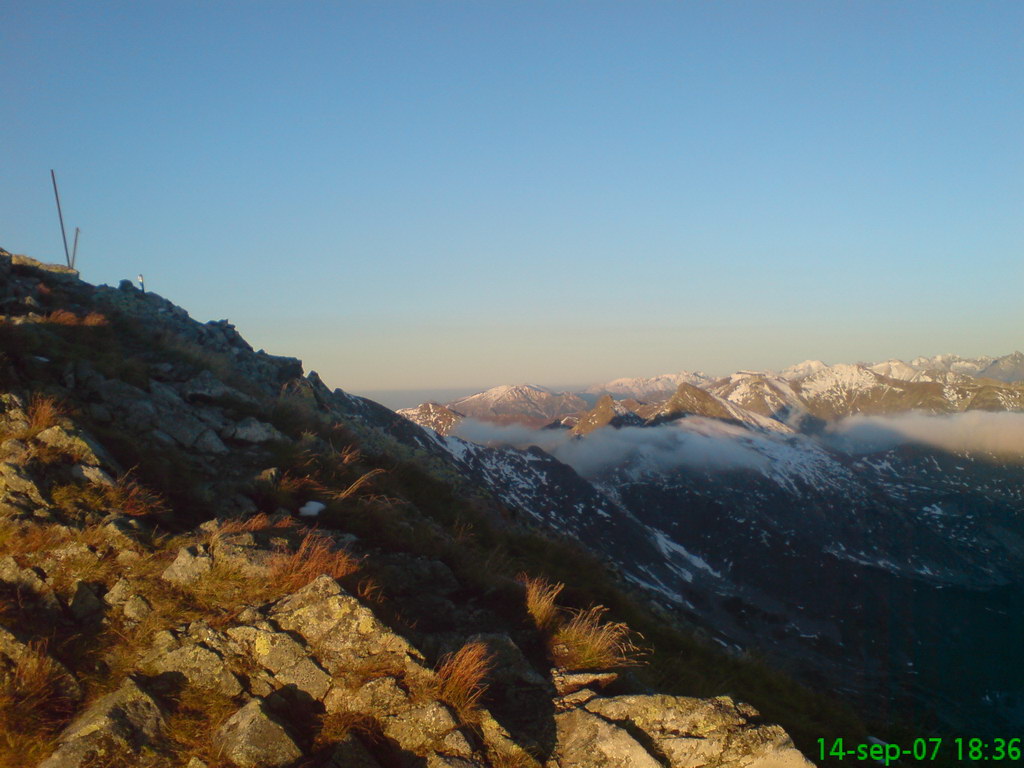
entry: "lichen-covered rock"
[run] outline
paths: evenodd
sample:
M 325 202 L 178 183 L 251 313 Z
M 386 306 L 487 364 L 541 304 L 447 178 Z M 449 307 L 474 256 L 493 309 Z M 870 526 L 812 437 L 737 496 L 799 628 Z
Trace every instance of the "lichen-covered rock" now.
M 669 761 L 672 767 L 712 764 L 730 768 L 805 768 L 811 765 L 793 745 L 787 734 L 777 726 L 752 725 L 748 720 L 758 714 L 752 707 L 725 697 L 705 699 L 659 695 L 635 695 L 593 699 L 585 704 L 585 709 L 607 720 L 627 724 L 645 733 Z
M 193 686 L 218 691 L 228 696 L 235 696 L 242 692 L 242 687 L 236 676 L 225 667 L 223 658 L 212 650 L 200 644 L 188 643 L 174 650 L 150 655 L 144 661 L 148 669 L 157 674 L 180 674 Z
M 255 399 L 224 383 L 208 370 L 204 370 L 180 386 L 180 392 L 188 402 L 222 402 L 226 400 L 249 404 L 255 404 Z
M 281 629 L 299 634 L 316 650 L 318 658 L 330 670 L 352 668 L 371 658 L 382 664 L 390 662 L 412 678 L 422 677 L 426 672 L 422 654 L 376 619 L 372 612 L 353 597 L 344 592 L 336 581 L 326 576 L 321 576 L 295 593 L 279 601 L 272 609 L 271 615 Z
M 556 715 L 555 720 L 557 739 L 553 765 L 563 768 L 664 768 L 662 764 L 625 730 L 610 723 L 601 717 L 584 710 L 576 709 Z
M 618 679 L 618 674 L 614 672 L 589 671 L 581 672 L 573 672 L 554 668 L 551 672 L 551 680 L 559 696 L 564 696 L 586 688 L 603 688 Z
M 124 616 L 131 621 L 141 621 L 148 617 L 152 611 L 152 607 L 148 601 L 143 597 L 139 595 L 133 595 L 124 602 L 122 609 Z
M 473 750 L 463 734 L 458 729 L 458 723 L 447 706 L 437 701 L 431 701 L 423 704 L 411 706 L 392 715 L 380 719 L 384 734 L 395 742 L 403 749 L 413 753 L 422 755 L 432 752 L 441 752 L 447 755 L 469 758 L 474 756 Z
M 111 586 L 111 588 L 104 594 L 103 599 L 109 606 L 118 606 L 122 605 L 131 597 L 138 593 L 129 580 L 125 578 L 121 578 Z
M 302 753 L 286 729 L 270 715 L 261 699 L 253 699 L 232 716 L 218 732 L 217 737 L 222 746 L 222 755 L 240 768 L 281 768 L 290 764 L 302 757 Z
M 400 711 L 411 704 L 409 696 L 393 676 L 384 676 L 350 687 L 334 686 L 323 700 L 327 712 L 372 712 L 379 716 L 386 716 Z
M 217 536 L 214 553 L 218 562 L 227 565 L 250 578 L 260 579 L 269 577 L 271 561 L 274 555 L 274 545 L 286 541 L 282 536 L 282 541 L 268 542 L 262 545 L 251 532 L 221 537 Z
M 45 502 L 39 489 L 23 467 L 10 462 L 0 462 L 0 498 L 5 498 L 9 495 L 22 496 L 36 506 L 44 506 Z
M 227 634 L 241 645 L 252 657 L 258 663 L 273 674 L 275 679 L 282 685 L 292 685 L 317 700 L 323 699 L 331 684 L 331 678 L 319 665 L 309 658 L 304 647 L 286 633 L 269 631 L 249 626 L 240 626 L 227 630 Z
M 35 439 L 55 450 L 75 458 L 81 463 L 95 467 L 104 466 L 120 471 L 119 465 L 102 447 L 99 443 L 84 433 L 58 425 L 54 425 L 38 433 Z
M 21 568 L 12 556 L 0 557 L 0 580 L 15 587 L 19 592 L 23 600 L 32 601 L 33 607 L 50 620 L 57 622 L 61 621 L 64 615 L 63 603 L 50 586 L 41 576 L 39 571 L 31 567 Z
M 251 417 L 246 417 L 236 424 L 229 426 L 223 431 L 222 436 L 242 442 L 259 444 L 274 441 L 283 441 L 288 439 L 281 432 L 271 425 Z
M 114 486 L 114 481 L 109 474 L 99 467 L 87 464 L 76 464 L 71 471 L 73 477 L 78 480 L 95 485 L 110 486 Z
M 155 700 L 129 678 L 115 691 L 97 700 L 72 722 L 59 737 L 57 749 L 38 768 L 83 768 L 87 765 L 111 765 L 114 759 L 122 759 L 127 755 L 137 755 L 141 749 L 156 742 L 159 738 L 164 727 L 164 713 Z
M 162 578 L 167 581 L 178 584 L 189 584 L 197 581 L 210 572 L 213 565 L 213 561 L 206 548 L 202 545 L 182 547 L 172 564 L 163 572 Z
M 69 607 L 73 616 L 80 622 L 89 622 L 101 620 L 106 606 L 100 596 L 99 588 L 95 585 L 79 580 L 75 585 L 75 591 Z

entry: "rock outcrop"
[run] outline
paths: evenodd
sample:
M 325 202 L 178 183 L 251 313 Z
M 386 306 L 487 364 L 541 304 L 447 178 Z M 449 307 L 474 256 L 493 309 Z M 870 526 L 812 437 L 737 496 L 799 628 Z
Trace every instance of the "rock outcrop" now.
M 501 562 L 506 511 L 466 487 L 453 469 L 448 484 L 419 468 L 442 459 L 428 436 L 377 405 L 328 390 L 314 373 L 304 378 L 299 361 L 254 351 L 227 321 L 200 324 L 165 299 L 130 286 L 92 288 L 69 272 L 0 251 L 0 331 L 7 342 L 0 364 L 0 753 L 18 750 L 18 763 L 53 768 L 234 765 L 239 768 L 544 766 L 548 768 L 717 766 L 794 768 L 807 764 L 781 728 L 761 723 L 754 709 L 731 700 L 654 695 L 646 683 L 608 669 L 551 670 L 546 636 L 527 616 L 514 570 Z M 483 665 L 476 671 L 451 665 L 463 648 L 476 648 Z M 369 429 L 359 415 L 371 412 L 389 427 Z M 384 494 L 373 487 L 382 473 L 395 475 Z M 517 546 L 535 533 L 517 527 Z M 474 515 L 483 537 L 461 515 Z M 411 462 L 408 445 L 424 446 Z

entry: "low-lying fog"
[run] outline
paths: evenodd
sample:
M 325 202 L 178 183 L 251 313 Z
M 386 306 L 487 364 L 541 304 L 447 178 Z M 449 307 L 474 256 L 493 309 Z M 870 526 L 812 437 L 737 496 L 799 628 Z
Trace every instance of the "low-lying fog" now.
M 855 455 L 887 450 L 902 444 L 921 444 L 949 451 L 990 453 L 1005 458 L 1024 457 L 1024 413 L 975 411 L 944 415 L 910 413 L 891 416 L 854 416 L 832 424 L 818 436 L 791 435 L 750 430 L 741 426 L 702 417 L 691 417 L 653 427 L 602 428 L 580 438 L 563 429 L 536 429 L 515 425 L 504 426 L 468 419 L 460 422 L 453 435 L 478 444 L 524 448 L 535 445 L 577 470 L 581 475 L 592 476 L 614 466 L 638 460 L 655 470 L 666 471 L 679 466 L 706 469 L 765 469 L 780 452 L 788 453 L 795 449 L 820 455 L 822 447 Z

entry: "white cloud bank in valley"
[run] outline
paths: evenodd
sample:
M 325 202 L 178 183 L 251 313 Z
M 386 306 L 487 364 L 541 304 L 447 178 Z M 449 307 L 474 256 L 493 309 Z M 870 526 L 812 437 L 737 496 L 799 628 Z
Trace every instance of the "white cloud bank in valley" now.
M 1024 457 L 1024 413 L 1009 412 L 969 411 L 955 414 L 933 415 L 915 412 L 890 416 L 853 416 L 831 425 L 823 438 L 829 445 L 851 453 L 865 453 L 890 449 L 898 445 L 911 443 L 922 444 L 950 451 L 990 453 L 1006 458 Z
M 692 417 L 678 422 L 652 427 L 602 428 L 580 439 L 563 429 L 538 430 L 516 425 L 497 425 L 468 419 L 461 422 L 453 433 L 457 437 L 479 444 L 522 448 L 537 446 L 578 471 L 581 475 L 591 476 L 608 468 L 635 461 L 655 470 L 665 471 L 682 465 L 702 469 L 764 469 L 769 462 L 764 452 L 779 440 L 775 436 L 756 433 L 728 423 L 700 417 Z
M 518 425 L 500 425 L 468 419 L 460 422 L 453 435 L 478 444 L 522 448 L 537 446 L 586 476 L 594 476 L 610 468 L 632 464 L 663 473 L 682 466 L 703 470 L 747 469 L 761 472 L 796 462 L 819 462 L 826 458 L 821 446 L 853 454 L 883 451 L 904 444 L 921 444 L 950 451 L 994 454 L 1006 458 L 1024 458 L 1024 413 L 970 411 L 951 415 L 903 414 L 895 416 L 855 416 L 833 424 L 819 437 L 758 432 L 714 419 L 691 417 L 655 427 L 602 428 L 578 439 L 565 429 L 534 429 Z

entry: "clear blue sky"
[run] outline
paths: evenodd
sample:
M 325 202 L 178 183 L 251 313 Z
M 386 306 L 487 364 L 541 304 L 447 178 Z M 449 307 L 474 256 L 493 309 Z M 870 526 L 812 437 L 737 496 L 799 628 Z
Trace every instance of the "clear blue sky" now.
M 525 381 L 557 385 L 694 368 L 721 373 L 740 367 L 781 367 L 812 356 L 834 362 L 947 352 L 996 355 L 1024 346 L 1024 2 L 366 2 L 66 3 L 8 0 L 0 8 L 0 247 L 62 262 L 48 173 L 57 169 L 68 226 L 83 228 L 79 265 L 86 280 L 109 283 L 144 272 L 148 287 L 183 305 L 199 320 L 230 318 L 256 347 L 299 356 L 332 385 L 358 392 L 395 388 L 474 387 Z

